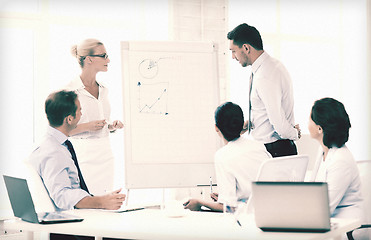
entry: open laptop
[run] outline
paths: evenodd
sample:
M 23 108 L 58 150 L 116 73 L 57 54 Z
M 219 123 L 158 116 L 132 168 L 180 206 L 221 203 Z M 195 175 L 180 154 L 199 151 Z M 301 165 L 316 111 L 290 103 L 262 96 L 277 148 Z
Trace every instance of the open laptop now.
M 34 205 L 29 189 L 28 185 L 26 180 L 24 179 L 3 175 L 8 194 L 13 211 L 15 216 L 20 218 L 25 221 L 33 223 L 47 224 L 56 223 L 75 222 L 79 222 L 83 221 L 83 218 L 56 211 L 57 212 L 52 212 L 36 213 Z
M 283 231 L 306 232 L 326 232 L 331 229 L 328 190 L 327 183 L 321 182 L 252 182 L 252 189 L 255 220 L 257 226 L 264 231 Z

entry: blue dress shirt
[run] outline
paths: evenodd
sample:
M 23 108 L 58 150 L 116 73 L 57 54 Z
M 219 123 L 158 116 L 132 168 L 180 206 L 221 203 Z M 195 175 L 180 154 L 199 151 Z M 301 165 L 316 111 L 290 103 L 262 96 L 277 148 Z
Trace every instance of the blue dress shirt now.
M 68 137 L 53 127 L 48 126 L 47 132 L 43 140 L 30 155 L 29 162 L 36 170 L 41 177 L 44 184 L 57 210 L 62 210 L 73 209 L 78 202 L 85 197 L 90 196 L 89 193 L 81 189 L 78 176 L 78 172 L 71 155 L 64 143 Z

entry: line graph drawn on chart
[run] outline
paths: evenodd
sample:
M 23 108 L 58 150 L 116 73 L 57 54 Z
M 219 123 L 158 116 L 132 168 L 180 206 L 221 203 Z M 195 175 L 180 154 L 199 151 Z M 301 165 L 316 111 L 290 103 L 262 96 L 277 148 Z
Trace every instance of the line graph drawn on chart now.
M 164 115 L 168 115 L 168 92 L 169 82 L 147 83 L 137 82 L 138 94 L 138 109 L 139 113 L 147 113 Z

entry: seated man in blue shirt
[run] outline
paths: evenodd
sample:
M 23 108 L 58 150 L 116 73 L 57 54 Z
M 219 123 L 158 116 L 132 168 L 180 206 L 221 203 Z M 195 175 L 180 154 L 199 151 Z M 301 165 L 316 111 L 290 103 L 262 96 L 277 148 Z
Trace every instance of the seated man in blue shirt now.
M 64 210 L 76 208 L 92 208 L 114 210 L 119 209 L 127 196 L 124 194 L 120 194 L 121 188 L 108 194 L 100 196 L 92 196 L 89 192 L 78 165 L 77 158 L 72 145 L 68 140 L 69 133 L 77 126 L 81 116 L 81 107 L 76 93 L 69 91 L 59 91 L 49 95 L 45 103 L 45 110 L 49 123 L 46 135 L 44 139 L 32 153 L 29 159 L 29 163 L 33 166 L 41 177 L 44 184 L 54 205 L 57 210 Z M 94 239 L 93 237 L 77 236 L 50 233 L 50 239 L 55 240 L 64 239 L 62 240 L 73 239 Z
M 121 189 L 105 195 L 97 196 L 93 196 L 89 193 L 82 176 L 80 170 L 74 161 L 78 162 L 72 146 L 72 152 L 66 146 L 71 143 L 67 139 L 71 130 L 75 128 L 81 117 L 81 107 L 77 95 L 71 91 L 59 91 L 49 95 L 45 103 L 45 110 L 49 123 L 46 135 L 44 139 L 32 153 L 29 160 L 30 164 L 36 169 L 41 178 L 57 210 L 63 210 L 77 208 L 94 208 L 115 210 L 120 208 L 126 196 L 125 194 L 120 194 Z

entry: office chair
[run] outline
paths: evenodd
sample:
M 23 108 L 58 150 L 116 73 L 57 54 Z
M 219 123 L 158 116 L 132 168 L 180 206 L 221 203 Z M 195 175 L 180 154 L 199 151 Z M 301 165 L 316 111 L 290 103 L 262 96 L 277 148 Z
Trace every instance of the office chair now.
M 299 182 L 304 181 L 305 176 L 309 159 L 308 155 L 295 155 L 291 156 L 288 156 L 272 158 L 267 160 L 262 163 L 259 169 L 257 176 L 256 181 L 292 181 Z
M 307 169 L 309 159 L 308 155 L 295 155 L 291 156 L 288 156 L 272 158 L 265 161 L 261 164 L 257 174 L 256 181 L 285 181 L 300 182 L 304 181 Z M 251 194 L 247 202 L 246 208 L 248 212 L 252 210 L 250 206 L 251 206 L 251 202 L 254 196 Z
M 24 162 L 25 167 L 27 172 L 27 176 L 26 177 L 34 203 L 36 212 L 52 212 L 56 211 L 56 209 L 53 203 L 43 182 L 41 178 L 33 166 L 31 166 L 28 162 Z
M 318 141 L 314 139 L 308 134 L 303 134 L 300 139 L 295 142 L 297 149 L 299 155 L 308 155 L 309 159 L 307 170 L 311 171 L 313 169 L 315 161 L 316 161 L 319 150 L 321 150 L 321 147 Z
M 348 240 L 354 240 L 353 233 L 353 232 L 358 230 L 361 229 L 371 228 L 371 160 L 364 160 L 362 161 L 357 161 L 357 165 L 359 170 L 361 181 L 362 187 L 363 203 L 366 215 L 366 223 L 362 224 L 360 227 L 348 232 L 347 233 Z M 367 234 L 368 238 L 366 239 L 371 239 L 371 230 L 368 230 Z

